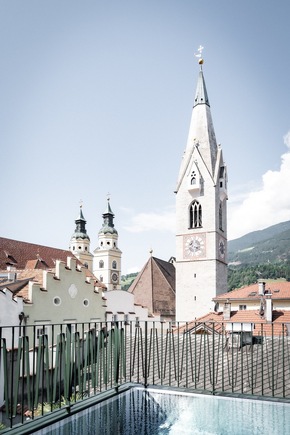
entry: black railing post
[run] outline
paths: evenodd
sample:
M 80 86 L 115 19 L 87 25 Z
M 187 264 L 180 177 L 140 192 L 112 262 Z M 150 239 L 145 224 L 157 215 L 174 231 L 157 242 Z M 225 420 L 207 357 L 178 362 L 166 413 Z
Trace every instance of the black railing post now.
M 148 343 L 148 321 L 145 321 L 145 363 L 144 384 L 146 389 L 148 386 L 148 351 L 147 347 Z

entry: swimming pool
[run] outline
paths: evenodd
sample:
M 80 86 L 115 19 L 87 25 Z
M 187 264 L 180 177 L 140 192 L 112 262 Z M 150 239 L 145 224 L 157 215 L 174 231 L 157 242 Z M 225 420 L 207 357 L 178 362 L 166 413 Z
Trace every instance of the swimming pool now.
M 136 387 L 80 412 L 35 433 L 39 435 L 65 435 L 69 434 L 78 435 L 91 435 L 95 434 L 106 435 L 161 435 L 165 434 L 178 435 L 186 434 L 203 435 L 290 435 L 290 404 L 286 403 L 227 397 L 187 393 L 157 389 L 147 389 Z

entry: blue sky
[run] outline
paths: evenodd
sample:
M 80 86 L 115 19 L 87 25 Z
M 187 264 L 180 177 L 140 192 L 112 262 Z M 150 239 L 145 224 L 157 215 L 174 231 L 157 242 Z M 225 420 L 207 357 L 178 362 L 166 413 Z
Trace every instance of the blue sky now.
M 199 67 L 194 54 L 201 43 L 204 47 L 204 72 L 217 139 L 221 143 L 229 175 L 228 227 L 229 239 L 290 219 L 290 152 L 289 79 L 290 75 L 289 26 L 290 3 L 285 0 L 246 0 L 242 2 L 207 0 L 106 0 L 0 0 L 0 87 L 1 209 L 0 220 L 1 236 L 55 247 L 68 248 L 81 199 L 92 251 L 97 245 L 97 238 L 109 191 L 119 237 L 119 246 L 123 252 L 123 273 L 140 269 L 147 260 L 151 248 L 154 255 L 165 260 L 175 254 L 174 215 L 175 200 L 174 191 L 182 155 L 185 147 Z

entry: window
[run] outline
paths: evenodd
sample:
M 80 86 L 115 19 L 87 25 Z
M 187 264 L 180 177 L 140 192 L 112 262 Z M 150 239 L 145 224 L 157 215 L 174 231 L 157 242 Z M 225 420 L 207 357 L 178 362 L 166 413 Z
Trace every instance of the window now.
M 247 306 L 245 305 L 239 305 L 239 310 L 246 310 L 247 308 Z
M 192 171 L 191 175 L 191 179 L 190 181 L 191 185 L 195 185 L 196 183 L 196 175 L 195 171 Z
M 59 305 L 61 304 L 61 300 L 60 297 L 54 297 L 53 301 L 54 305 L 58 306 Z
M 117 262 L 115 261 L 112 262 L 112 267 L 113 269 L 117 269 Z
M 100 282 L 103 282 L 103 276 L 101 274 L 100 278 Z
M 194 200 L 190 206 L 189 213 L 189 227 L 192 228 L 197 228 L 202 227 L 202 209 L 201 205 L 198 201 Z
M 222 202 L 220 202 L 219 207 L 219 229 L 222 230 L 223 230 L 223 219 L 222 206 Z
M 86 308 L 89 304 L 89 300 L 88 299 L 84 299 L 83 302 L 83 304 Z
M 101 260 L 99 262 L 99 268 L 104 268 L 104 262 L 105 261 Z

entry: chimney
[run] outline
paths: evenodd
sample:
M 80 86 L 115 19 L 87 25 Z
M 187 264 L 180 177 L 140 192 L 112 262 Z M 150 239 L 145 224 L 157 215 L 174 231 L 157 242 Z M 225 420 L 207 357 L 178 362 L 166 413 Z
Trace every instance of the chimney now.
M 9 281 L 14 281 L 12 282 L 16 281 L 17 274 L 16 272 L 16 268 L 12 266 L 7 266 L 8 278 Z
M 259 296 L 263 296 L 265 293 L 265 282 L 259 281 L 258 284 L 258 292 Z
M 267 294 L 266 297 L 266 321 L 268 322 L 272 322 L 272 296 L 271 294 Z
M 231 303 L 227 301 L 224 305 L 223 310 L 223 316 L 224 320 L 230 320 L 231 314 Z

